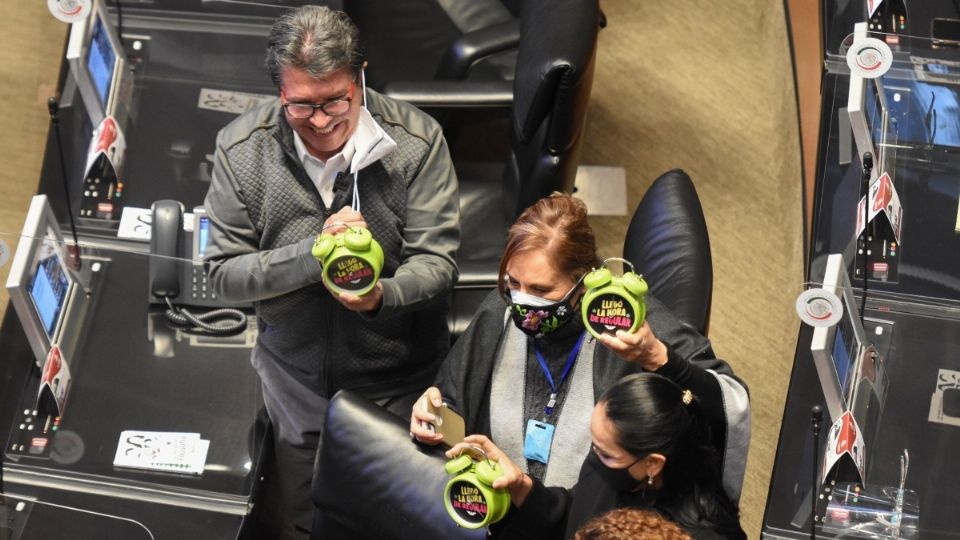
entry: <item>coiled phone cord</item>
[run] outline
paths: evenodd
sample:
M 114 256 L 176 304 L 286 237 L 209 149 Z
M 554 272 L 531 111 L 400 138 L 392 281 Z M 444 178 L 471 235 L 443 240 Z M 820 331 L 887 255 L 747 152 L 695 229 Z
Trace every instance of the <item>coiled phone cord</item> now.
M 184 308 L 174 306 L 169 297 L 164 297 L 169 309 L 165 313 L 167 318 L 173 323 L 182 326 L 191 326 L 186 331 L 201 332 L 216 335 L 227 335 L 236 334 L 247 327 L 247 315 L 241 310 L 233 308 L 221 308 L 199 314 L 195 314 Z

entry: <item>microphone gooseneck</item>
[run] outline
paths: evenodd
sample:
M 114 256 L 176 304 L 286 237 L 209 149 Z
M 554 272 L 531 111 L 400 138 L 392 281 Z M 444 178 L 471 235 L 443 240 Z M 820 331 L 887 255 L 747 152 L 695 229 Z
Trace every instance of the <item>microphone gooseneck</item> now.
M 810 493 L 811 499 L 811 509 L 810 536 L 811 540 L 815 540 L 816 536 L 815 530 L 816 524 L 816 506 L 819 480 L 818 481 L 819 469 L 819 440 L 822 418 L 822 408 L 818 405 L 814 405 L 811 409 L 811 423 L 813 435 L 813 460 L 812 477 Z
M 48 98 L 48 108 L 55 137 L 62 182 L 70 227 L 73 240 L 73 245 L 66 244 L 67 258 L 67 263 L 72 270 L 79 271 L 81 266 L 79 242 L 74 215 L 72 208 L 69 185 L 63 152 L 63 146 L 58 117 L 59 105 L 55 97 Z
M 873 166 L 873 156 L 871 152 L 865 152 L 862 158 L 862 176 L 861 180 L 864 200 L 863 229 L 863 255 L 862 276 L 863 280 L 862 287 L 862 300 L 859 310 L 859 314 L 862 325 L 863 323 L 868 288 L 869 250 L 870 229 L 868 220 L 870 203 L 869 190 Z

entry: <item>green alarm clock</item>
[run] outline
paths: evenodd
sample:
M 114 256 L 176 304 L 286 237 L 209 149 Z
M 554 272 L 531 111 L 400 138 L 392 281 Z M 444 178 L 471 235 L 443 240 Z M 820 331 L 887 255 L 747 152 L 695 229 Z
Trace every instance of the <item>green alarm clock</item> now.
M 322 279 L 328 288 L 338 294 L 346 292 L 361 296 L 372 290 L 379 278 L 384 262 L 384 256 L 382 248 L 367 228 L 352 227 L 335 235 L 324 233 L 318 236 L 312 248 L 312 255 L 322 264 Z
M 496 489 L 492 487 L 493 482 L 503 474 L 503 470 L 498 464 L 487 459 L 482 449 L 472 445 L 468 449 L 481 455 L 480 460 L 469 454 L 463 453 L 445 464 L 445 469 L 448 474 L 455 475 L 446 484 L 444 492 L 444 505 L 447 512 L 458 525 L 465 528 L 476 529 L 488 526 L 501 520 L 510 508 L 511 500 L 509 492 L 505 489 Z
M 621 258 L 610 258 L 603 261 L 601 268 L 593 270 L 584 277 L 583 282 L 587 290 L 581 302 L 582 319 L 587 330 L 598 339 L 601 334 L 614 334 L 619 330 L 633 332 L 644 322 L 646 309 L 644 300 L 648 287 L 642 276 L 635 274 L 631 263 Z M 630 271 L 625 272 L 620 276 L 614 276 L 606 264 L 611 261 L 619 261 L 630 267 Z

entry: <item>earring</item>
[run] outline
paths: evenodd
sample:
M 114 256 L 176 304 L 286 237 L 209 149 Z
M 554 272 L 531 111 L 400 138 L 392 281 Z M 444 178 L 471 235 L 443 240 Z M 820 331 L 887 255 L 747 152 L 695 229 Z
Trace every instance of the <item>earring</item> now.
M 653 476 L 648 474 L 648 478 L 647 483 L 649 485 L 653 485 Z

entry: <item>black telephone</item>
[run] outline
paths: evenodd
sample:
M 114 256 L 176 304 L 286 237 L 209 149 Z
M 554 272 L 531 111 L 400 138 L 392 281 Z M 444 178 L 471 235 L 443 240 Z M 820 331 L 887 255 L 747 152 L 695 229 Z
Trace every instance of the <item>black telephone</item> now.
M 150 303 L 166 304 L 168 298 L 171 304 L 207 307 L 248 307 L 249 304 L 221 301 L 209 286 L 207 278 L 207 267 L 203 260 L 209 229 L 209 220 L 202 206 L 193 209 L 194 225 L 192 234 L 183 230 L 184 207 L 180 202 L 173 200 L 159 200 L 152 205 L 151 257 L 149 269 L 150 291 Z M 184 256 L 189 253 L 189 260 Z
M 151 255 L 149 264 L 150 302 L 164 304 L 168 307 L 164 314 L 172 323 L 193 333 L 212 335 L 234 335 L 248 328 L 247 317 L 244 312 L 234 308 L 247 306 L 242 304 L 225 302 L 219 299 L 207 283 L 207 267 L 203 260 L 209 229 L 209 221 L 202 207 L 194 209 L 194 228 L 192 236 L 183 231 L 183 204 L 174 200 L 159 200 L 152 205 Z M 194 313 L 181 306 L 185 305 L 216 308 L 204 313 Z M 188 251 L 191 255 L 189 261 L 181 257 Z

